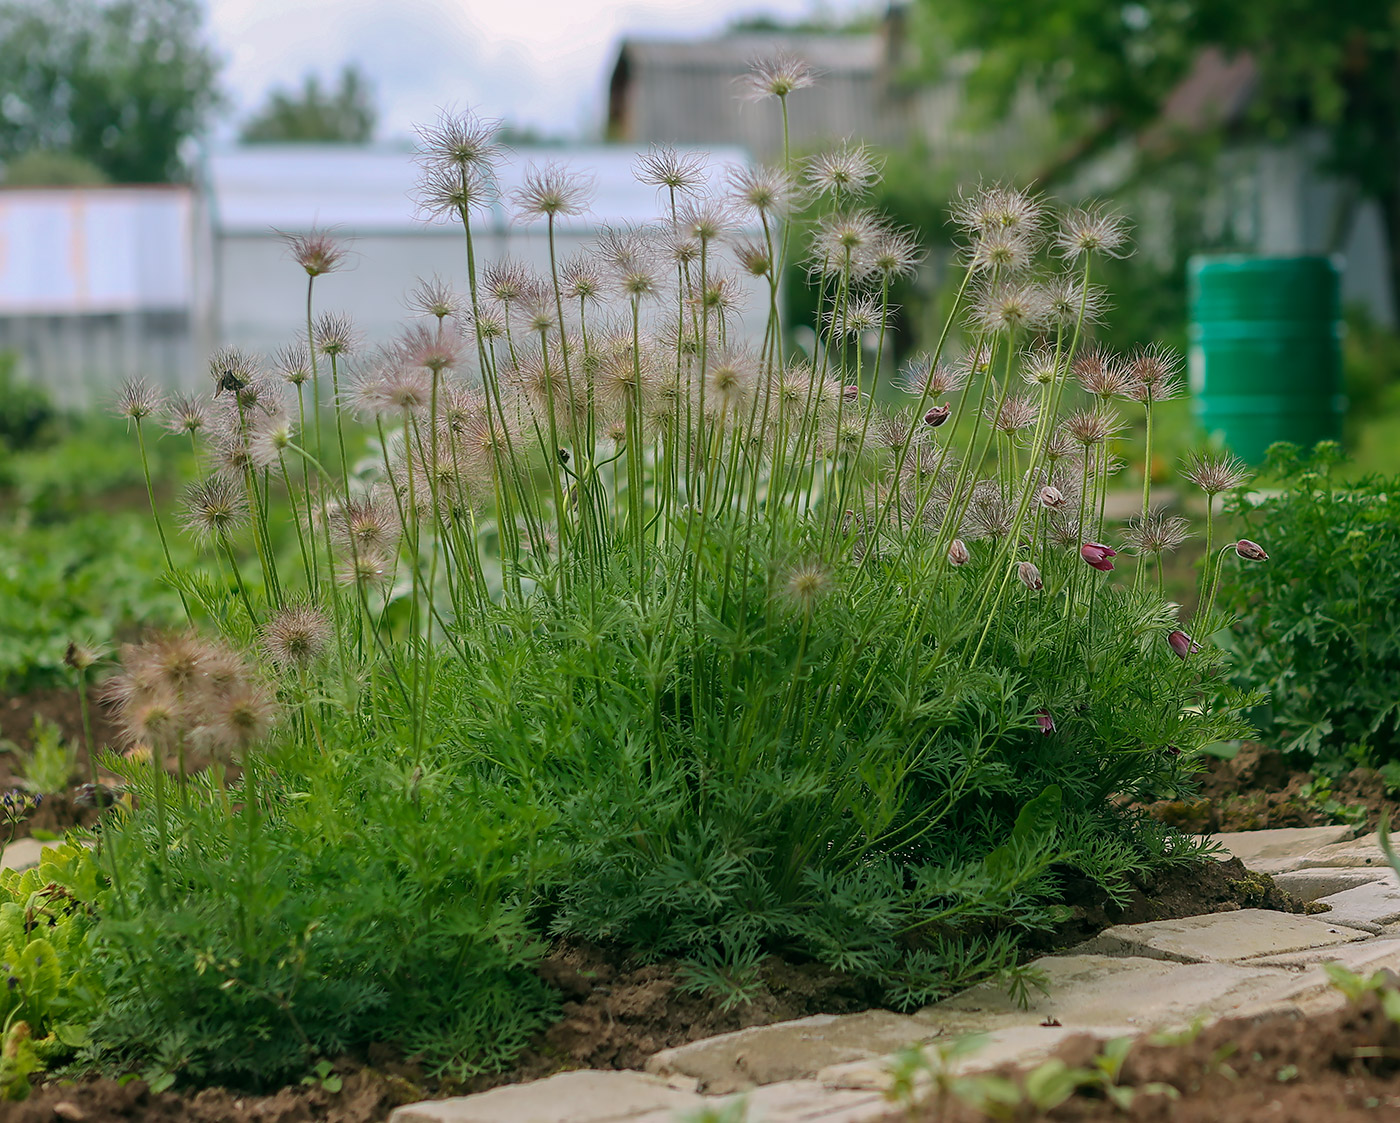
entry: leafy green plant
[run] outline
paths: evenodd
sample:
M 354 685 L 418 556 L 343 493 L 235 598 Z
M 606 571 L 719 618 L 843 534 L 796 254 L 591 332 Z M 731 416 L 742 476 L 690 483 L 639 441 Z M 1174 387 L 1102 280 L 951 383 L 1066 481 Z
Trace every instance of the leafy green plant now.
M 0 968 L 6 975 L 0 990 L 0 1094 L 9 1099 L 23 1099 L 28 1093 L 30 1075 L 87 1045 L 89 1025 L 102 1000 L 101 980 L 92 942 L 93 912 L 104 884 L 90 852 L 80 845 L 67 843 L 43 849 L 37 868 L 0 871 Z
M 642 158 L 639 175 L 666 188 L 659 230 L 610 231 L 580 260 L 559 260 L 556 222 L 586 206 L 587 185 L 556 168 L 532 169 L 513 201 L 546 241 L 548 272 L 477 263 L 477 209 L 497 156 L 492 129 L 464 114 L 425 131 L 423 203 L 464 234 L 466 293 L 428 282 L 413 298 L 424 318 L 347 385 L 355 331 L 315 305 L 345 249 L 322 231 L 288 239 L 306 279 L 306 335 L 267 364 L 233 348 L 212 357 L 210 394 L 170 401 L 139 380 L 120 392 L 164 565 L 194 629 L 127 646 L 111 691 L 130 757 L 117 762 L 135 803 L 102 832 L 115 883 L 98 931 L 109 1001 L 93 1035 L 104 1064 L 252 1083 L 298 1074 L 341 1049 L 388 1037 L 455 1075 L 503 1065 L 549 1012 L 549 993 L 528 969 L 550 935 L 605 944 L 642 959 L 677 958 L 687 985 L 745 1002 L 761 958 L 775 953 L 850 974 L 889 1004 L 909 1008 L 993 974 L 1024 998 L 1038 977 L 1021 962 L 1025 934 L 1063 920 L 1062 885 L 1070 872 L 1123 896 L 1133 873 L 1202 857 L 1201 847 L 1125 807 L 1183 782 L 1203 747 L 1241 735 L 1249 695 L 1228 686 L 1209 595 L 1189 634 L 1150 580 L 1182 535 L 1153 509 L 1147 471 L 1140 518 L 1121 537 L 1104 515 L 1120 397 L 1148 418 L 1179 390 L 1179 358 L 1158 347 L 1119 357 L 1090 347 L 1086 333 L 1103 306 L 1093 270 L 1125 247 L 1123 221 L 1095 208 L 1053 216 L 1043 200 L 999 186 L 959 204 L 966 268 L 936 351 L 906 366 L 896 409 L 881 404 L 892 286 L 918 263 L 918 242 L 861 205 L 879 168 L 858 144 L 812 159 L 800 171 L 817 199 L 810 245 L 781 227 L 800 169 L 736 169 L 732 183 L 752 239 L 727 249 L 736 223 L 689 157 L 659 150 Z M 820 331 L 807 360 L 795 353 L 776 314 L 781 266 L 805 256 L 818 281 Z M 173 516 L 152 465 L 169 440 L 197 449 L 207 470 Z M 770 312 L 762 336 L 744 346 L 732 315 L 731 266 L 744 267 Z M 781 103 L 809 77 L 780 62 L 759 66 L 754 81 Z M 1209 493 L 1235 467 L 1210 460 L 1195 475 Z M 196 539 L 205 569 L 184 566 L 177 524 Z
M 77 748 L 67 743 L 59 726 L 36 714 L 31 733 L 31 747 L 26 751 L 13 743 L 0 741 L 0 749 L 17 755 L 23 775 L 22 786 L 28 791 L 42 796 L 64 791 L 75 775 Z
M 1270 700 L 1266 723 L 1282 748 L 1336 771 L 1360 760 L 1381 763 L 1400 759 L 1400 697 L 1394 687 L 1400 675 L 1400 613 L 1395 606 L 1400 595 L 1400 480 L 1371 478 L 1342 484 L 1333 475 L 1340 458 L 1336 446 L 1323 443 L 1309 455 L 1287 444 L 1272 449 L 1268 470 L 1279 489 L 1239 498 L 1236 510 L 1246 526 L 1261 535 L 1267 532 L 1273 558 L 1268 566 L 1241 566 L 1227 570 L 1221 588 L 1223 605 L 1238 617 L 1231 630 L 1240 678 L 1268 689 Z M 1306 574 L 1305 581 L 1284 576 Z

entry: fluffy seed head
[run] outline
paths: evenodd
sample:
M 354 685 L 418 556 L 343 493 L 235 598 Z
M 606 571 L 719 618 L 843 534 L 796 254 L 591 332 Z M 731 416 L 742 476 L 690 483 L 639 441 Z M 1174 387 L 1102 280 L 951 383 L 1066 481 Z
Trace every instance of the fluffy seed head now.
M 208 420 L 208 412 L 205 403 L 194 394 L 178 394 L 170 400 L 165 426 L 168 431 L 175 434 L 195 434 L 204 428 Z
M 997 184 L 981 188 L 971 196 L 960 195 L 952 210 L 953 221 L 969 234 L 974 236 L 985 235 L 997 229 L 1010 229 L 1022 232 L 1034 237 L 1043 222 L 1044 208 L 1040 199 L 1031 193 L 1007 185 Z
M 1182 362 L 1180 354 L 1158 344 L 1137 349 L 1125 364 L 1129 380 L 1128 395 L 1136 400 L 1148 403 L 1171 400 L 1179 396 L 1184 389 L 1181 377 Z
M 348 251 L 343 240 L 333 235 L 329 230 L 313 228 L 305 234 L 281 233 L 280 236 L 293 260 L 302 267 L 308 276 L 314 277 L 335 271 L 343 262 Z
M 281 669 L 292 670 L 307 667 L 316 661 L 329 645 L 332 635 L 332 626 L 325 613 L 312 605 L 293 603 L 281 609 L 268 620 L 263 629 L 263 646 L 272 662 Z
M 446 318 L 461 316 L 464 310 L 464 304 L 461 297 L 440 277 L 435 276 L 430 279 L 420 279 L 419 284 L 408 297 L 409 309 L 420 315 L 434 317 L 440 322 Z
M 293 343 L 282 347 L 276 354 L 273 361 L 273 371 L 290 385 L 301 386 L 311 378 L 310 362 L 305 345 L 301 343 Z
M 249 354 L 238 347 L 223 347 L 214 352 L 209 361 L 210 376 L 215 386 L 215 397 L 227 391 L 237 395 L 252 385 L 259 376 L 258 362 Z
M 983 331 L 998 332 L 1032 331 L 1044 325 L 1048 309 L 1044 290 L 1039 284 L 1008 281 L 1000 281 L 983 289 L 972 304 L 971 317 L 974 325 Z
M 1095 347 L 1076 357 L 1072 369 L 1074 375 L 1084 392 L 1106 403 L 1113 397 L 1125 395 L 1132 382 L 1124 365 L 1106 348 Z
M 1250 479 L 1251 472 L 1242 460 L 1230 453 L 1213 454 L 1209 453 L 1195 453 L 1187 461 L 1183 470 L 1184 476 L 1211 497 L 1237 488 Z
M 352 322 L 348 317 L 332 313 L 323 313 L 316 321 L 313 328 L 313 338 L 317 349 L 320 353 L 330 356 L 341 356 L 349 353 L 355 345 L 355 334 Z
M 570 171 L 559 165 L 551 163 L 540 167 L 533 166 L 527 170 L 522 186 L 511 193 L 518 217 L 524 220 L 579 215 L 585 211 L 594 186 L 590 178 Z
M 1116 412 L 1100 407 L 1096 407 L 1078 411 L 1065 420 L 1065 429 L 1074 440 L 1085 447 L 1101 444 L 1125 428 L 1125 423 Z
M 1189 520 L 1178 516 L 1167 516 L 1159 511 L 1151 511 L 1147 516 L 1134 519 L 1127 528 L 1124 536 L 1129 545 L 1141 554 L 1159 554 L 1176 550 L 1191 537 Z
M 819 195 L 828 194 L 847 199 L 863 196 L 880 178 L 881 164 L 864 144 L 852 144 L 848 140 L 839 148 L 811 157 L 804 168 L 806 182 Z
M 899 385 L 905 393 L 924 399 L 936 399 L 961 390 L 966 382 L 966 373 L 941 364 L 935 364 L 927 353 L 920 352 L 907 360 L 902 368 Z
M 791 567 L 781 580 L 780 593 L 789 606 L 804 614 L 810 614 L 823 597 L 829 592 L 832 584 L 832 573 L 823 563 L 815 561 L 806 561 Z
M 797 195 L 796 186 L 784 170 L 776 167 L 754 166 L 732 169 L 729 176 L 729 187 L 731 198 L 741 206 L 764 216 L 782 215 L 786 213 L 796 201 Z
M 434 124 L 418 127 L 419 157 L 426 164 L 439 165 L 447 169 L 489 172 L 500 156 L 500 149 L 496 139 L 499 127 L 496 122 L 482 118 L 471 112 L 442 110 Z
M 652 144 L 648 152 L 638 156 L 634 176 L 639 182 L 683 194 L 695 192 L 704 186 L 707 180 L 705 156 L 699 153 L 680 153 L 672 146 Z
M 1129 238 L 1129 226 L 1121 215 L 1096 205 L 1073 210 L 1064 217 L 1055 236 L 1055 244 L 1061 255 L 1071 261 L 1089 253 L 1118 258 L 1126 256 Z
M 1032 233 L 1024 229 L 1010 226 L 995 226 L 977 235 L 968 252 L 969 263 L 975 271 L 984 272 L 996 271 L 1002 275 L 1021 273 L 1033 264 L 1036 245 Z
M 761 100 L 769 97 L 786 98 L 789 94 L 813 85 L 815 76 L 810 66 L 803 60 L 791 54 L 781 53 L 773 56 L 754 60 L 751 64 L 749 72 L 743 79 L 743 94 L 750 100 Z
M 163 401 L 161 394 L 146 379 L 134 378 L 126 381 L 122 386 L 117 396 L 114 411 L 117 415 L 139 423 L 162 407 Z
M 200 540 L 225 540 L 246 520 L 248 513 L 244 491 L 233 479 L 221 474 L 191 485 L 186 492 L 184 508 L 184 526 Z

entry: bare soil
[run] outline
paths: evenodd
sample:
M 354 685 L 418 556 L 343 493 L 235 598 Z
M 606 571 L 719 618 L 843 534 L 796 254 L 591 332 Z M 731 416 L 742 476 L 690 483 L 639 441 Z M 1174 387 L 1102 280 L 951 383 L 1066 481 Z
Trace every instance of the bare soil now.
M 1384 1016 L 1378 999 L 1371 994 L 1356 1006 L 1309 1018 L 1282 1015 L 1219 1022 L 1186 1043 L 1154 1045 L 1143 1039 L 1129 1052 L 1118 1081 L 1119 1086 L 1139 1088 L 1155 1082 L 1177 1089 L 1176 1097 L 1139 1091 L 1125 1109 L 1114 1105 L 1097 1089 L 1083 1090 L 1049 1112 L 1040 1112 L 1025 1104 L 996 1118 L 1023 1123 L 1033 1120 L 1055 1120 L 1064 1123 L 1256 1123 L 1347 1123 L 1400 1119 L 1400 1028 Z M 908 1113 L 891 1114 L 889 1123 L 980 1123 L 988 1117 L 951 1097 Z M 1054 1054 L 1071 1067 L 1091 1067 L 1102 1045 L 1086 1035 L 1068 1040 Z M 1026 1068 L 1004 1067 L 995 1073 L 1024 1087 Z
M 19 695 L 0 695 L 0 740 L 19 746 L 20 752 L 0 752 L 0 791 L 21 787 L 24 779 L 24 754 L 33 748 L 32 733 L 36 717 L 58 725 L 67 744 L 76 747 L 77 754 L 73 780 L 65 791 L 46 795 L 40 807 L 30 818 L 16 826 L 15 837 L 25 837 L 38 830 L 57 834 L 73 826 L 93 824 L 99 813 L 94 806 L 85 806 L 78 796 L 79 791 L 92 777 L 85 747 L 80 705 L 75 691 L 63 689 L 38 689 Z M 90 714 L 94 744 L 99 747 L 114 742 L 116 731 L 102 705 L 90 697 Z
M 1215 761 L 1202 776 L 1199 795 L 1190 799 L 1162 801 L 1146 806 L 1150 814 L 1160 821 L 1192 833 L 1320 826 L 1348 820 L 1373 832 L 1383 811 L 1395 822 L 1400 803 L 1388 797 L 1384 781 L 1375 769 L 1357 768 L 1339 777 L 1326 792 L 1319 792 L 1310 773 L 1291 766 L 1282 754 L 1259 743 L 1246 742 L 1232 760 Z

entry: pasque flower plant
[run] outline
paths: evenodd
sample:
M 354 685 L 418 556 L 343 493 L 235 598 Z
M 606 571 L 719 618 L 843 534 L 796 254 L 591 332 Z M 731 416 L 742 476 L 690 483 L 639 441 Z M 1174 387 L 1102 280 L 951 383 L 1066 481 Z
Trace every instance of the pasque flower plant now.
M 1075 868 L 1116 896 L 1134 870 L 1192 856 L 1193 844 L 1123 809 L 1124 799 L 1178 783 L 1199 747 L 1239 732 L 1243 697 L 1224 684 L 1220 652 L 1184 641 L 1174 605 L 1116 583 L 1106 510 L 1123 399 L 1150 405 L 1174 392 L 1175 359 L 1158 348 L 1119 360 L 1090 343 L 1103 303 L 1095 262 L 1128 252 L 1127 223 L 1102 207 L 1057 212 L 1038 195 L 998 184 L 959 199 L 956 298 L 933 350 L 892 373 L 891 286 L 921 262 L 918 239 L 867 206 L 881 162 L 862 144 L 717 177 L 699 156 L 656 147 L 638 158 L 637 178 L 659 189 L 655 224 L 602 231 L 591 253 L 561 258 L 558 219 L 587 212 L 593 184 L 559 165 L 528 169 L 518 192 L 499 198 L 500 148 L 490 122 L 455 113 L 422 132 L 422 212 L 461 231 L 461 278 L 425 280 L 410 301 L 420 317 L 396 342 L 367 351 L 348 322 L 316 315 L 314 294 L 333 279 L 346 247 L 322 231 L 290 243 L 308 282 L 305 331 L 269 364 L 239 351 L 216 355 L 207 400 L 170 405 L 170 426 L 198 447 L 209 476 L 189 491 L 185 519 L 214 562 L 207 578 L 172 577 L 222 640 L 190 666 L 227 665 L 222 692 L 164 669 L 185 635 L 129 652 L 120 695 L 125 725 L 158 750 L 156 768 L 133 774 L 162 820 L 146 833 L 140 806 L 127 830 L 158 858 L 164 906 L 218 947 L 235 995 L 264 994 L 263 1021 L 296 1024 L 302 1059 L 393 1025 L 456 1036 L 452 1064 L 486 1064 L 488 1028 L 458 1021 L 420 985 L 440 971 L 444 995 L 483 983 L 460 947 L 491 963 L 493 994 L 507 993 L 544 931 L 686 960 L 695 983 L 746 993 L 769 952 L 815 959 L 868 980 L 888 1003 L 913 1004 L 992 971 L 1018 971 L 1018 933 L 1053 923 L 1062 873 Z M 414 997 L 391 1018 L 358 990 L 360 1020 L 334 1034 L 303 1008 L 341 992 L 297 979 L 368 980 L 368 952 L 327 917 L 285 935 L 297 951 L 272 954 L 247 925 L 253 886 L 188 875 L 208 832 L 228 832 L 209 852 L 248 855 L 291 887 L 334 865 L 341 835 L 317 836 L 315 862 L 293 858 L 313 806 L 335 823 L 380 822 L 376 783 L 403 794 L 392 814 L 408 838 L 451 813 L 473 816 L 472 854 L 441 858 L 460 884 L 449 894 L 425 855 L 392 848 L 377 871 L 407 891 L 438 885 L 443 927 L 405 937 L 414 955 L 374 976 L 381 990 Z M 247 695 L 235 736 L 245 798 L 188 776 L 167 801 L 164 755 L 215 737 L 238 690 Z M 479 259 L 480 214 L 506 206 L 541 235 L 541 268 Z M 780 282 L 802 267 L 820 294 L 814 344 L 802 351 L 778 315 Z M 760 64 L 748 92 L 786 109 L 812 76 L 790 58 Z M 165 408 L 139 385 L 124 398 L 135 426 Z M 735 295 L 748 285 L 769 313 L 762 324 L 740 323 Z M 130 1027 L 174 1011 L 129 991 Z M 162 923 L 133 889 L 124 933 Z M 201 1064 L 216 1069 L 231 1044 L 204 1042 Z M 445 953 L 454 922 L 482 938 Z M 209 962 L 171 978 L 203 987 Z M 1156 555 L 1181 541 L 1157 534 Z

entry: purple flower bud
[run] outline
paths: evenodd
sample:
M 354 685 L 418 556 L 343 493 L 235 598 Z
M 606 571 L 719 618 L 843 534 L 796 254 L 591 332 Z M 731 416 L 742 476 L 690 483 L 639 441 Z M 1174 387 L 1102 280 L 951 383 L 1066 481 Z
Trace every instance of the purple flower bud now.
M 858 385 L 844 385 L 842 392 L 843 396 L 847 402 L 854 402 L 858 401 L 860 394 L 860 389 Z
M 1042 708 L 1036 711 L 1036 716 L 1037 722 L 1040 732 L 1044 735 L 1048 735 L 1053 734 L 1056 730 L 1055 722 L 1047 709 Z
M 1097 570 L 1104 572 L 1112 571 L 1114 566 L 1110 559 L 1117 555 L 1117 551 L 1105 545 L 1098 543 L 1086 543 L 1081 546 L 1080 555 L 1086 563 Z
M 1047 485 L 1040 490 L 1039 497 L 1041 503 L 1046 509 L 1057 510 L 1064 506 L 1065 498 L 1060 489 L 1052 485 Z
M 970 553 L 965 543 L 960 539 L 954 539 L 949 548 L 947 556 L 949 562 L 955 566 L 964 566 L 970 559 Z
M 931 427 L 939 427 L 947 421 L 951 413 L 951 405 L 945 404 L 932 407 L 924 414 L 924 421 Z
M 1034 591 L 1043 590 L 1044 586 L 1042 576 L 1038 568 L 1032 562 L 1024 561 L 1018 564 L 1018 577 L 1026 587 Z
M 1184 631 L 1177 629 L 1169 633 L 1167 641 L 1173 652 L 1184 661 L 1190 653 L 1201 650 L 1200 646 Z
M 1265 561 L 1269 556 L 1263 548 L 1256 542 L 1246 539 L 1241 539 L 1235 545 L 1236 553 L 1242 558 L 1252 561 Z

